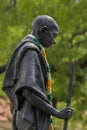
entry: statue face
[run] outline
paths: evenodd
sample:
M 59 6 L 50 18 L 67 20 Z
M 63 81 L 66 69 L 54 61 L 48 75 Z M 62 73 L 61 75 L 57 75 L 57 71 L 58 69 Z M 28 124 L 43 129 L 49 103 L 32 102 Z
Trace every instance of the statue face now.
M 37 39 L 38 37 L 38 39 L 42 45 L 43 47 L 47 47 L 47 48 L 56 43 L 56 38 L 58 34 L 59 30 L 59 28 L 55 20 L 51 17 L 47 15 L 43 15 L 36 17 L 36 18 L 32 24 L 32 33 Z
M 42 46 L 47 48 L 51 46 L 56 43 L 56 38 L 58 34 L 58 28 L 51 27 L 49 28 L 44 27 L 46 28 L 42 28 L 42 29 L 39 35 L 39 41 L 41 42 Z

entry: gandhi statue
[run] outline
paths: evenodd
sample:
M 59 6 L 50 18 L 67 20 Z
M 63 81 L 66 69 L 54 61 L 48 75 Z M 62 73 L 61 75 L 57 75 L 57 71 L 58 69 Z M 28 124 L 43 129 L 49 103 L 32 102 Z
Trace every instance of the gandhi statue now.
M 47 67 L 49 68 L 45 53 L 42 56 L 42 51 L 44 52 L 44 48 L 48 48 L 52 46 L 52 45 L 56 43 L 56 36 L 57 38 L 59 32 L 59 28 L 57 22 L 51 17 L 47 15 L 41 15 L 36 17 L 34 21 L 32 23 L 32 30 L 30 35 L 25 36 L 21 42 L 16 48 L 12 56 L 8 65 L 3 83 L 3 87 L 2 88 L 8 96 L 11 102 L 11 110 L 13 117 L 13 124 L 13 130 L 49 130 L 50 122 L 50 117 L 51 115 L 61 119 L 67 119 L 71 118 L 73 111 L 73 109 L 69 107 L 70 108 L 64 108 L 60 111 L 59 111 L 55 108 L 54 108 L 48 99 L 47 94 L 47 88 L 48 90 L 48 94 L 50 95 L 52 94 L 49 94 L 51 88 L 49 86 L 49 82 L 48 83 L 48 89 L 47 86 L 47 81 L 49 81 L 49 79 L 48 78 L 50 75 L 50 71 L 47 71 Z

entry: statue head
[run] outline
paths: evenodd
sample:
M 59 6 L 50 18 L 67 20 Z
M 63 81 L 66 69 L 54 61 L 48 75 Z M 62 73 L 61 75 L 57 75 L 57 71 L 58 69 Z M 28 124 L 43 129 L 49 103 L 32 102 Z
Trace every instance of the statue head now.
M 56 22 L 53 18 L 47 15 L 39 15 L 41 16 L 37 16 L 35 20 L 33 21 L 32 26 L 32 34 L 39 40 L 42 45 L 42 46 L 46 47 L 50 47 L 51 45 L 56 43 L 56 38 L 58 34 L 59 30 L 58 24 Z

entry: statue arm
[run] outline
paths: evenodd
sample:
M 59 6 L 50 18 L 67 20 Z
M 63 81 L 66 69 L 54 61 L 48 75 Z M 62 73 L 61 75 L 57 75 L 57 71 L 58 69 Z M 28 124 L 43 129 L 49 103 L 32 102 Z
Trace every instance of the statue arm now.
M 43 76 L 41 68 L 41 65 L 39 61 L 40 61 L 38 55 L 36 51 L 28 50 L 27 51 L 24 56 L 21 62 L 20 67 L 20 77 L 18 81 L 18 86 L 20 86 L 20 83 L 24 86 L 20 89 L 23 89 L 23 95 L 26 99 L 28 101 L 34 106 L 38 109 L 50 115 L 52 115 L 58 118 L 64 119 L 71 116 L 71 112 L 68 111 L 71 111 L 70 109 L 66 108 L 59 112 L 58 110 L 51 106 L 49 102 L 42 92 L 41 94 L 42 90 L 40 86 L 41 85 L 42 87 L 44 83 L 43 80 Z M 38 83 L 35 83 L 36 79 L 37 79 Z M 18 89 L 17 89 L 16 92 L 20 90 Z M 38 77 L 38 79 L 36 78 Z M 67 113 L 68 112 L 68 115 Z
M 33 105 L 38 109 L 50 115 L 52 115 L 56 117 L 61 119 L 70 118 L 71 116 L 71 109 L 66 108 L 59 112 L 59 111 L 52 106 L 51 106 L 49 102 L 48 104 L 48 100 L 46 103 L 46 100 L 44 100 L 38 95 L 31 90 L 27 89 L 24 89 L 23 92 L 23 96 Z

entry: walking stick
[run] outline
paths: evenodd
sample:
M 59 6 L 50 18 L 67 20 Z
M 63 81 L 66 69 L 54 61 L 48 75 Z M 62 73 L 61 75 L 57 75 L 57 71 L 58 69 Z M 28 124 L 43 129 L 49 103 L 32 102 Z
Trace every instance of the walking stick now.
M 70 76 L 69 87 L 68 91 L 67 104 L 66 106 L 69 107 L 71 102 L 72 93 L 73 87 L 73 80 L 74 66 L 74 62 L 71 62 Z M 65 119 L 64 122 L 63 130 L 67 130 L 68 120 L 69 119 Z

